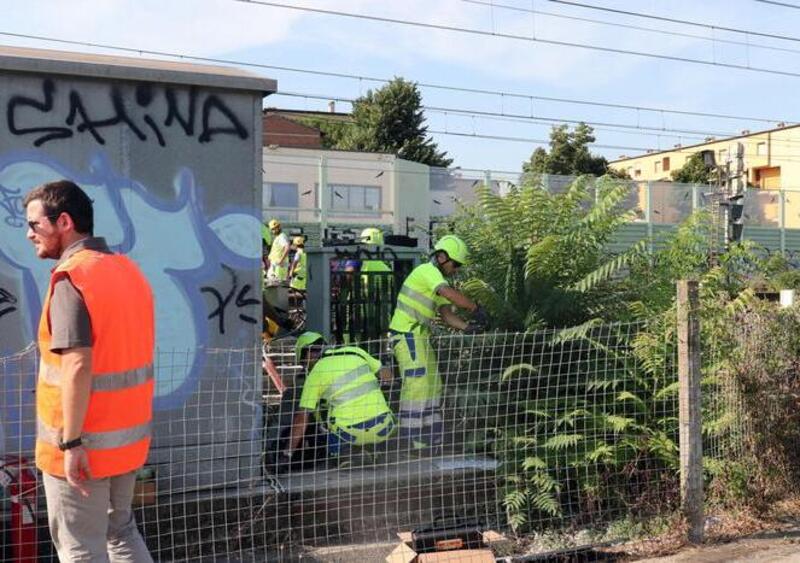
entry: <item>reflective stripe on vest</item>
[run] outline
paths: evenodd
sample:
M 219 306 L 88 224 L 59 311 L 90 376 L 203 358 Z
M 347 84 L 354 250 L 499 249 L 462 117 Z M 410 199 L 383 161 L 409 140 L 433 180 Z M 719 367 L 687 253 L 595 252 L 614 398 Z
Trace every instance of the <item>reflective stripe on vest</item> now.
M 154 372 L 152 364 L 130 370 L 115 373 L 97 374 L 93 374 L 92 379 L 92 391 L 116 391 L 138 386 L 154 378 Z M 61 386 L 60 372 L 59 368 L 49 364 L 44 364 L 40 374 L 43 382 L 53 386 Z
M 335 407 L 339 407 L 373 391 L 381 389 L 378 383 L 374 378 L 369 381 L 367 381 L 354 388 L 327 399 L 331 406 Z
M 397 309 L 403 312 L 416 321 L 425 326 L 430 326 L 432 319 L 425 316 L 421 313 L 407 304 L 402 301 L 398 300 Z
M 424 313 L 432 319 L 436 316 L 436 310 L 433 299 L 424 295 L 417 291 L 415 291 L 406 285 L 404 285 L 400 290 L 400 295 L 407 297 L 413 301 L 415 301 L 420 305 L 422 305 L 425 309 Z
M 400 426 L 406 428 L 421 428 L 434 425 L 443 421 L 443 420 L 439 412 L 424 416 L 417 416 L 401 411 L 397 414 L 400 420 Z
M 423 412 L 427 410 L 438 408 L 440 404 L 440 397 L 435 398 L 414 400 L 416 399 L 401 399 L 400 402 L 399 407 L 401 411 L 410 412 Z
M 354 382 L 358 379 L 367 374 L 371 374 L 372 372 L 368 365 L 361 365 L 354 369 L 345 373 L 334 381 L 328 388 L 326 392 L 326 396 L 330 396 L 334 395 L 349 384 Z
M 82 433 L 81 437 L 87 449 L 97 450 L 124 447 L 133 444 L 151 436 L 151 423 L 144 424 L 119 430 L 104 432 L 92 432 Z M 37 439 L 54 446 L 57 446 L 62 437 L 62 431 L 47 425 L 37 418 Z

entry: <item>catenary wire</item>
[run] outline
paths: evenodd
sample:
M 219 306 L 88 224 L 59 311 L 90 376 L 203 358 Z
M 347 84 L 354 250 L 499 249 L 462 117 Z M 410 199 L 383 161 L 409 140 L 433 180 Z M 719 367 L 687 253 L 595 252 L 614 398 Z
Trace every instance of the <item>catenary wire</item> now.
M 654 149 L 650 147 L 637 147 L 588 143 L 588 146 L 605 149 L 641 151 L 643 154 L 625 157 L 625 160 L 632 160 L 642 158 L 655 157 L 660 154 L 667 153 L 693 154 L 701 150 L 702 144 L 685 146 L 679 146 L 663 149 Z M 502 141 L 535 143 L 544 145 L 549 144 L 549 140 L 510 136 L 487 134 L 474 131 L 469 132 L 432 130 L 428 129 L 427 133 L 479 139 L 485 139 Z M 774 159 L 779 159 L 783 162 L 800 162 L 800 154 L 796 153 L 786 154 L 771 152 L 770 156 Z M 314 115 L 315 118 L 349 126 L 356 126 L 355 122 L 342 120 L 334 116 L 328 116 L 321 112 Z M 752 150 L 745 148 L 744 155 L 753 157 L 762 156 Z M 708 143 L 716 143 L 733 142 L 735 139 L 719 139 Z M 799 140 L 787 140 L 791 143 L 799 142 Z
M 679 136 L 688 138 L 693 134 L 698 139 L 702 139 L 706 136 L 734 136 L 735 133 L 714 131 L 679 129 L 660 127 L 651 127 L 638 125 L 573 119 L 569 118 L 559 118 L 502 112 L 494 112 L 470 109 L 432 106 L 425 105 L 421 107 L 426 111 L 445 114 L 480 117 L 480 118 L 493 119 L 502 118 L 513 121 L 543 124 L 564 123 L 578 124 L 583 123 L 594 126 L 599 130 L 603 127 L 614 127 L 622 129 L 634 130 L 635 134 L 646 135 Z M 341 102 L 352 104 L 355 99 L 337 96 L 329 96 L 300 92 L 279 91 L 274 94 L 300 98 Z M 676 133 L 676 135 L 664 135 L 667 133 Z
M 665 30 L 635 25 L 581 17 L 527 8 L 494 2 L 487 2 L 480 0 L 461 0 L 462 2 L 493 8 L 497 8 L 567 20 L 609 26 L 670 36 L 688 38 L 711 42 L 741 46 L 745 47 L 791 53 L 800 54 L 800 50 L 735 40 L 705 36 L 689 33 Z
M 79 46 L 112 50 L 140 55 L 148 55 L 166 57 L 218 64 L 224 64 L 279 71 L 381 83 L 388 83 L 392 79 L 313 69 L 308 69 L 214 57 L 208 57 L 156 50 L 129 47 L 86 41 L 4 31 L 0 31 L 1 36 Z M 514 92 L 464 87 L 425 82 L 415 82 L 421 88 L 522 99 L 528 100 L 580 105 L 644 112 L 713 118 L 767 123 L 796 122 L 800 120 L 772 117 L 760 117 L 722 113 L 682 110 L 608 102 L 536 95 Z
M 791 8 L 796 9 L 800 9 L 800 5 L 785 3 L 787 2 L 781 2 L 774 0 L 755 0 L 758 2 L 783 7 Z
M 564 47 L 570 47 L 609 53 L 643 57 L 674 62 L 680 62 L 782 76 L 800 78 L 800 73 L 784 70 L 721 62 L 717 61 L 631 50 L 598 45 L 532 37 L 533 36 L 520 35 L 440 24 L 431 23 L 333 10 L 292 5 L 264 0 L 231 0 L 241 3 L 327 15 L 430 29 L 475 35 L 484 36 Z
M 690 139 L 708 142 L 720 142 L 727 138 L 742 137 L 741 133 L 701 131 L 651 127 L 644 127 L 637 125 L 599 122 L 587 120 L 578 120 L 566 118 L 553 118 L 520 114 L 513 114 L 476 110 L 430 106 L 422 106 L 426 111 L 448 115 L 460 115 L 482 119 L 500 120 L 533 124 L 550 125 L 563 123 L 595 125 L 594 130 L 638 135 L 684 139 Z M 355 101 L 350 98 L 301 92 L 277 91 L 276 95 L 309 99 L 343 102 L 351 104 Z M 800 139 L 770 139 L 771 143 L 777 145 L 792 145 L 800 143 Z M 308 117 L 323 116 L 327 112 L 316 112 Z M 748 135 L 756 137 L 765 132 L 757 132 Z M 721 137 L 721 139 L 711 139 L 707 137 Z M 615 126 L 621 129 L 608 129 Z M 304 112 L 301 110 L 289 110 L 294 111 Z
M 587 4 L 570 0 L 546 0 L 553 3 L 612 13 L 629 16 L 699 27 L 715 31 L 723 31 L 741 34 L 775 39 L 793 42 L 800 42 L 800 37 L 791 36 L 729 27 L 668 17 L 625 10 Z

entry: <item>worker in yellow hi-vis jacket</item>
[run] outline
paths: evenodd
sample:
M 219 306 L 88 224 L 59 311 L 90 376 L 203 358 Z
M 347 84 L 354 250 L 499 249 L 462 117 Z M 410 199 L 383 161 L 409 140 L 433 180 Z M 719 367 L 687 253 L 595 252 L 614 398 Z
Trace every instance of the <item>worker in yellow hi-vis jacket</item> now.
M 344 447 L 382 443 L 390 437 L 395 427 L 395 420 L 382 392 L 377 376 L 381 370 L 381 363 L 361 348 L 353 346 L 325 349 L 323 335 L 308 331 L 298 338 L 295 351 L 297 362 L 310 369 L 304 384 L 299 403 L 299 410 L 294 417 L 288 448 L 283 454 L 287 461 L 299 447 L 307 426 L 309 413 L 317 412 L 323 401 L 327 409 L 327 415 L 324 426 L 327 436 L 327 449 L 330 456 L 338 456 Z
M 389 327 L 392 335 L 394 352 L 402 380 L 399 413 L 401 437 L 409 440 L 415 449 L 424 449 L 441 445 L 443 429 L 443 420 L 440 412 L 442 389 L 442 382 L 438 372 L 437 359 L 430 342 L 431 325 L 438 316 L 451 327 L 461 330 L 469 329 L 471 325 L 462 319 L 452 310 L 451 305 L 472 312 L 477 321 L 485 318 L 483 311 L 476 303 L 450 285 L 446 278 L 452 277 L 460 267 L 468 263 L 469 255 L 466 244 L 460 238 L 448 234 L 436 243 L 430 261 L 415 268 L 406 279 L 398 295 L 397 304 Z

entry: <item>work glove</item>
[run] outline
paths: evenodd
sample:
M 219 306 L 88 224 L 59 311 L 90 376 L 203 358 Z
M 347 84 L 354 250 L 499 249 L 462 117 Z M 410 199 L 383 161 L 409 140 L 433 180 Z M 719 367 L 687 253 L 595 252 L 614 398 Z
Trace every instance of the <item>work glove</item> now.
M 488 326 L 489 322 L 489 316 L 485 309 L 479 305 L 478 306 L 472 315 L 472 321 L 479 325 L 484 327 Z
M 486 329 L 482 325 L 478 323 L 473 320 L 468 322 L 467 327 L 463 330 L 464 334 L 475 334 L 483 332 Z

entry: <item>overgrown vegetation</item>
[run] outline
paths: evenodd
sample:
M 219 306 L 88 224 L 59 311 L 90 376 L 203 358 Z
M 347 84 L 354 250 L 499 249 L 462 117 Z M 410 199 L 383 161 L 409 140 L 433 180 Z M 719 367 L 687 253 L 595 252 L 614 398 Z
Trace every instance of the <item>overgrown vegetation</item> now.
M 573 326 L 595 317 L 609 304 L 608 280 L 645 249 L 644 240 L 622 255 L 612 256 L 606 249 L 615 233 L 634 218 L 636 212 L 622 205 L 628 199 L 629 185 L 606 178 L 598 180 L 595 187 L 590 176 L 579 177 L 564 193 L 550 194 L 541 185 L 538 177 L 532 177 L 525 185 L 514 187 L 504 196 L 495 195 L 484 185 L 477 187 L 478 203 L 463 208 L 453 221 L 454 232 L 466 241 L 472 252 L 472 264 L 463 289 L 490 310 L 495 321 L 493 328 L 508 330 L 526 330 L 554 326 Z
M 800 397 L 800 311 L 782 311 L 756 297 L 756 292 L 796 283 L 798 276 L 784 259 L 769 256 L 750 242 L 719 252 L 713 265 L 709 260 L 712 241 L 708 212 L 698 212 L 664 238 L 641 241 L 619 256 L 608 252 L 608 244 L 634 213 L 626 207 L 628 186 L 606 178 L 598 182 L 595 194 L 587 178 L 580 178 L 564 194 L 549 194 L 534 180 L 501 198 L 480 187 L 477 204 L 462 208 L 453 228 L 473 248 L 473 260 L 462 287 L 492 312 L 495 328 L 524 334 L 496 333 L 476 338 L 470 353 L 448 363 L 448 404 L 456 405 L 456 420 L 472 450 L 492 455 L 502 462 L 503 503 L 511 526 L 520 531 L 554 525 L 587 525 L 624 517 L 663 513 L 678 506 L 678 432 L 675 282 L 687 278 L 699 279 L 703 354 L 704 436 L 710 500 L 724 505 L 774 499 L 797 483 L 799 429 L 796 397 Z

